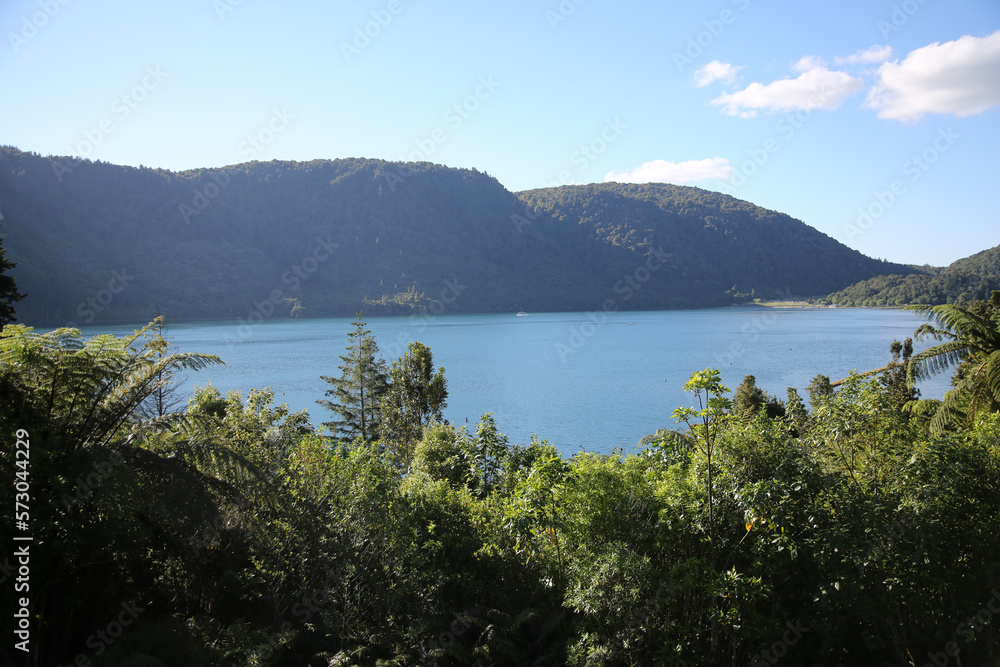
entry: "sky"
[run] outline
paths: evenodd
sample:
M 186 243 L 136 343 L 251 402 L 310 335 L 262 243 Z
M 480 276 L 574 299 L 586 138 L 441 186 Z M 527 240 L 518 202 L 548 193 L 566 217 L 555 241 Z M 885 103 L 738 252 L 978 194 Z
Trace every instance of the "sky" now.
M 304 160 L 355 157 L 431 162 L 486 172 L 512 191 L 566 184 L 605 182 L 667 182 L 719 191 L 791 215 L 867 255 L 904 263 L 940 266 L 998 244 L 996 152 L 1000 145 L 1000 3 L 995 0 L 845 0 L 836 3 L 723 0 L 696 3 L 592 0 L 508 0 L 502 3 L 408 0 L 345 2 L 236 0 L 173 0 L 166 2 L 55 0 L 4 0 L 0 5 L 0 143 L 39 153 L 177 170 L 230 165 L 253 160 Z

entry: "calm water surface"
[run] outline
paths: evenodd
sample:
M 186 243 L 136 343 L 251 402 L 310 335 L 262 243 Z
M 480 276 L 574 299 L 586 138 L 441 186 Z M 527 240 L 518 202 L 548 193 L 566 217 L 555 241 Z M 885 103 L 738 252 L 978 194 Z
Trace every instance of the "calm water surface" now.
M 388 362 L 400 357 L 408 341 L 418 340 L 431 347 L 436 366 L 444 366 L 450 395 L 444 416 L 453 423 L 473 427 L 482 413 L 493 412 L 498 428 L 514 442 L 526 443 L 534 433 L 568 455 L 581 450 L 606 453 L 619 446 L 630 452 L 642 436 L 673 424 L 670 415 L 675 407 L 692 403 L 681 387 L 691 372 L 709 367 L 721 369 L 724 383 L 733 391 L 747 373 L 755 375 L 759 386 L 783 399 L 787 387 L 797 387 L 806 399 L 805 388 L 819 372 L 836 381 L 856 369 L 863 371 L 883 366 L 890 360 L 889 343 L 911 336 L 923 320 L 908 312 L 894 310 L 731 308 L 689 311 L 477 315 L 376 318 L 366 320 Z M 345 353 L 352 318 L 267 321 L 252 327 L 232 322 L 171 323 L 165 334 L 176 350 L 219 355 L 227 364 L 185 376 L 182 387 L 187 395 L 195 384 L 212 384 L 222 391 L 272 387 L 278 403 L 286 402 L 292 410 L 308 410 L 314 424 L 330 419 L 330 413 L 315 403 L 328 387 L 319 375 L 339 376 L 340 355 Z M 940 397 L 949 382 L 943 375 L 922 387 L 924 398 Z M 132 332 L 134 326 L 84 328 L 84 334 Z

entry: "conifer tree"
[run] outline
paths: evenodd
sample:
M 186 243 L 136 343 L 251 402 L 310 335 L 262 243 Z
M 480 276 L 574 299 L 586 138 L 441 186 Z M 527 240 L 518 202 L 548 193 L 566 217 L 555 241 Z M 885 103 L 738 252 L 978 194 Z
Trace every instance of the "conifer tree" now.
M 354 331 L 348 334 L 347 354 L 339 356 L 343 363 L 340 367 L 342 373 L 340 377 L 320 376 L 332 386 L 324 393 L 329 399 L 316 401 L 340 417 L 325 423 L 336 437 L 347 440 L 360 436 L 367 442 L 372 442 L 379 435 L 381 420 L 381 402 L 388 389 L 388 381 L 385 361 L 379 357 L 378 345 L 365 325 L 362 312 L 357 313 Z

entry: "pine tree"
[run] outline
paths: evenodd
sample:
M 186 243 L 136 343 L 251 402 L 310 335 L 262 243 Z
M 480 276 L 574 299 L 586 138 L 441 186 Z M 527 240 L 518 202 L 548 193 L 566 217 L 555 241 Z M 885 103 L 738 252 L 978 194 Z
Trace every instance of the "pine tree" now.
M 388 382 L 385 361 L 378 357 L 379 349 L 370 331 L 365 328 L 362 311 L 358 313 L 354 331 L 348 334 L 349 342 L 346 355 L 339 356 L 343 363 L 340 367 L 342 374 L 339 378 L 328 376 L 320 376 L 332 386 L 324 394 L 331 399 L 316 401 L 341 418 L 325 423 L 338 438 L 351 440 L 359 436 L 366 442 L 372 442 L 379 436 L 381 421 L 381 402 L 388 389 Z
M 0 328 L 16 320 L 14 303 L 23 299 L 27 295 L 17 292 L 14 277 L 6 274 L 7 270 L 15 268 L 16 264 L 6 259 L 6 250 L 2 245 L 2 237 L 0 237 Z

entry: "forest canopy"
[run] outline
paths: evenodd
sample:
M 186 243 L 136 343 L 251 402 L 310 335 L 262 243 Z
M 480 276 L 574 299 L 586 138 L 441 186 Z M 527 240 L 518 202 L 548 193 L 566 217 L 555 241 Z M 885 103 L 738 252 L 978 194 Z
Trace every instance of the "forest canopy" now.
M 981 664 L 1000 648 L 994 624 L 1000 601 L 1000 292 L 989 301 L 924 311 L 940 344 L 913 356 L 911 342 L 893 344 L 888 367 L 833 383 L 820 375 L 809 387 L 809 408 L 792 388 L 785 401 L 765 394 L 748 375 L 732 395 L 712 368 L 694 372 L 685 387 L 698 399 L 629 453 L 561 455 L 543 440 L 511 444 L 486 413 L 474 429 L 444 423 L 436 409 L 446 397 L 443 369 L 433 371 L 430 350 L 415 343 L 387 374 L 359 318 L 330 402 L 344 408 L 359 404 L 359 386 L 381 387 L 380 433 L 359 430 L 358 411 L 339 410 L 338 436 L 275 403 L 270 391 L 222 394 L 208 386 L 175 410 L 162 397 L 179 369 L 195 371 L 221 360 L 206 355 L 172 353 L 156 322 L 130 336 L 84 338 L 73 328 L 41 333 L 14 323 L 0 332 L 0 420 L 3 470 L 24 472 L 0 478 L 3 497 L 14 498 L 16 483 L 31 484 L 31 587 L 26 616 L 38 665 L 485 665 L 786 664 L 942 664 L 960 654 L 963 664 Z M 954 401 L 920 401 L 910 377 L 943 369 L 956 371 Z M 13 596 L 4 596 L 2 613 L 9 619 L 20 611 Z M 30 447 L 30 466 L 16 455 L 15 441 Z M 11 545 L 10 503 L 0 538 Z M 0 650 L 19 661 L 8 641 Z M 943 409 L 955 419 L 934 418 Z
M 904 275 L 882 275 L 865 280 L 838 291 L 828 296 L 825 301 L 845 306 L 869 307 L 878 306 L 900 306 L 914 304 L 937 305 L 949 303 L 964 303 L 988 298 L 992 290 L 1000 289 L 1000 245 L 959 260 L 942 269 L 927 268 L 921 272 Z

